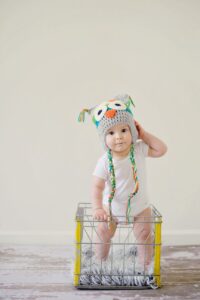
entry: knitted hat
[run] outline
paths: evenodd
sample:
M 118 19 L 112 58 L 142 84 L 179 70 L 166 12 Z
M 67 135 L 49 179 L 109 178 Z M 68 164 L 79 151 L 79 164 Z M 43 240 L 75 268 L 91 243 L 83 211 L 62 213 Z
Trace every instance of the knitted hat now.
M 105 140 L 106 134 L 110 128 L 118 124 L 125 124 L 129 125 L 132 137 L 132 140 L 134 144 L 136 143 L 138 136 L 137 130 L 135 124 L 133 117 L 133 110 L 134 104 L 130 96 L 126 94 L 121 95 L 117 95 L 114 99 L 106 101 L 97 106 L 90 109 L 85 109 L 80 113 L 79 117 L 79 121 L 84 121 L 84 113 L 87 112 L 92 115 L 92 119 L 98 130 L 99 135 L 105 150 L 108 150 Z

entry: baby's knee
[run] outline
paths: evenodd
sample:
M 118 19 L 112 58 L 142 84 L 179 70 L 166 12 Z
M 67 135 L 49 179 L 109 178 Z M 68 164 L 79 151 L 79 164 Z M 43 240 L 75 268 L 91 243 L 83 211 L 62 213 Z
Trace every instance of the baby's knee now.
M 101 222 L 98 226 L 98 232 L 100 236 L 107 240 L 109 240 L 113 237 L 114 233 L 113 231 L 112 233 L 108 226 L 108 223 L 106 222 Z
M 144 227 L 140 232 L 139 236 L 139 240 L 144 242 L 148 239 L 151 238 L 152 232 L 150 227 Z
M 98 232 L 101 236 L 105 236 L 108 232 L 108 226 L 106 222 L 100 222 L 100 224 L 98 226 Z

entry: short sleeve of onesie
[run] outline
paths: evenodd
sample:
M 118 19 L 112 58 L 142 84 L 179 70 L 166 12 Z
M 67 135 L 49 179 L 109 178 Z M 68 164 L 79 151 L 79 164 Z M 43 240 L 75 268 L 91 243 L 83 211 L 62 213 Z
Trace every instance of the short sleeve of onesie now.
M 138 153 L 142 154 L 145 158 L 146 157 L 148 156 L 148 152 L 149 146 L 143 141 L 141 140 L 137 142 L 137 149 Z
M 93 175 L 101 178 L 105 180 L 105 182 L 108 178 L 108 173 L 106 163 L 105 155 L 104 155 L 100 158 L 99 159 L 94 170 Z

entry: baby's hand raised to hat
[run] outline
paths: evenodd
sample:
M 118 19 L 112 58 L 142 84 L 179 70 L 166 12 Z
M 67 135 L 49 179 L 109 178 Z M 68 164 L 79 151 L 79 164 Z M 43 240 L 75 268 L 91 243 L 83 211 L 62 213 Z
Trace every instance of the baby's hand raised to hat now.
M 135 120 L 135 125 L 138 132 L 138 139 L 143 139 L 143 137 L 145 133 L 145 131 L 138 121 Z
M 102 208 L 97 208 L 93 210 L 93 217 L 95 220 L 102 221 L 107 221 L 108 217 L 107 212 Z

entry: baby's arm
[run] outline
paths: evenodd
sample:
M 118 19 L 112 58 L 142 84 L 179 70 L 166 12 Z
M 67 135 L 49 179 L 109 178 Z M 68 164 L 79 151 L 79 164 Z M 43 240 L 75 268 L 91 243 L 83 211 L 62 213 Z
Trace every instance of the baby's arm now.
M 145 134 L 143 136 L 143 141 L 147 144 L 149 145 L 148 154 L 149 157 L 160 157 L 164 155 L 167 151 L 167 147 L 165 143 L 153 135 L 145 131 Z
M 105 187 L 105 180 L 100 178 L 96 176 L 93 176 L 91 193 L 92 201 L 92 205 L 93 215 L 94 219 L 102 221 L 105 220 L 106 222 L 107 218 L 107 214 L 103 207 L 102 198 L 103 200 L 103 191 Z
M 153 157 L 159 157 L 164 155 L 167 151 L 167 147 L 165 143 L 153 135 L 145 131 L 137 121 L 135 121 L 136 127 L 138 131 L 138 138 L 143 140 L 149 147 L 148 154 L 148 156 Z

